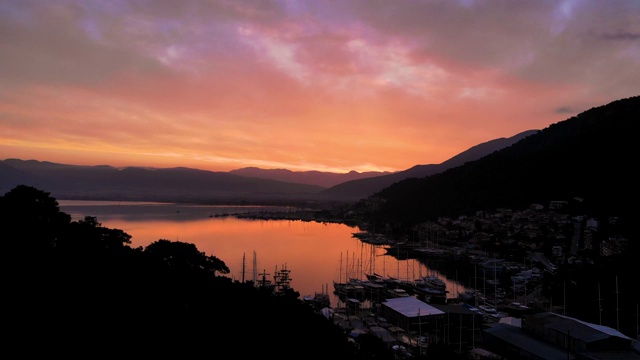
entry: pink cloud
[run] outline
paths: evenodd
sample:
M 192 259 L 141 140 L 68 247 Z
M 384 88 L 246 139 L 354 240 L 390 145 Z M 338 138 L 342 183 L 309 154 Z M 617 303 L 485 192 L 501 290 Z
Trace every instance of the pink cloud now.
M 276 1 L 256 2 L 214 1 L 154 2 L 144 8 L 133 2 L 33 2 L 11 1 L 0 4 L 0 39 L 4 49 L 0 62 L 0 157 L 31 157 L 62 162 L 102 163 L 198 167 L 220 171 L 249 166 L 336 171 L 403 170 L 417 164 L 439 163 L 479 143 L 533 129 L 540 129 L 584 110 L 621 98 L 636 95 L 640 87 L 638 29 L 639 6 L 631 0 L 607 4 L 596 1 L 549 3 L 521 2 L 435 2 L 431 1 L 365 2 L 356 1 L 283 3 Z

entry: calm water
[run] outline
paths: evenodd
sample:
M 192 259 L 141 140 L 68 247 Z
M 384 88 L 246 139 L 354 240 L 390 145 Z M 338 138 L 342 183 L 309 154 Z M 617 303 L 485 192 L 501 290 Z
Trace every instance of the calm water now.
M 290 270 L 291 287 L 303 296 L 318 293 L 332 293 L 332 306 L 339 306 L 338 298 L 333 295 L 333 281 L 344 281 L 349 277 L 364 278 L 365 273 L 376 273 L 403 279 L 414 279 L 428 274 L 436 275 L 446 281 L 450 297 L 454 297 L 465 289 L 458 283 L 414 260 L 398 260 L 394 257 L 386 254 L 386 248 L 363 243 L 352 235 L 361 229 L 341 224 L 323 223 L 288 220 L 250 220 L 218 215 L 253 212 L 291 211 L 293 208 L 253 206 L 210 206 L 138 202 L 76 201 L 59 200 L 60 208 L 77 220 L 87 216 L 95 216 L 102 226 L 120 229 L 131 235 L 131 247 L 145 246 L 160 239 L 192 243 L 207 255 L 213 255 L 224 261 L 231 271 L 227 276 L 237 280 L 253 280 L 266 273 L 271 280 L 276 270 L 285 268 Z

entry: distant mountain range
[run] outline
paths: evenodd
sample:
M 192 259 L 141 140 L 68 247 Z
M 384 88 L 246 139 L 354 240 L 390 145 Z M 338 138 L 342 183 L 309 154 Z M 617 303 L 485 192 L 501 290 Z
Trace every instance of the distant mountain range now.
M 148 168 L 130 167 L 120 169 L 109 166 L 78 166 L 31 160 L 8 159 L 0 162 L 0 191 L 5 193 L 19 184 L 29 185 L 50 193 L 54 197 L 61 200 L 69 199 L 185 202 L 198 203 L 234 203 L 286 201 L 295 201 L 309 198 L 325 188 L 320 186 L 246 177 L 223 172 L 216 172 L 185 168 L 152 169 Z
M 261 169 L 253 167 L 239 169 L 228 172 L 216 172 L 187 168 L 170 168 L 160 169 L 137 167 L 116 168 L 108 165 L 82 166 L 54 163 L 46 161 L 10 159 L 0 161 L 0 192 L 5 193 L 17 185 L 24 184 L 49 192 L 57 199 L 157 201 L 207 203 L 232 202 L 246 203 L 257 202 L 340 201 L 352 202 L 366 197 L 398 181 L 411 177 L 427 176 L 481 157 L 514 143 L 537 131 L 530 130 L 509 138 L 501 138 L 478 145 L 438 165 L 417 165 L 407 170 L 395 173 L 389 172 L 350 172 L 345 174 L 315 171 L 296 172 L 285 169 Z
M 242 176 L 296 183 L 300 183 L 319 186 L 327 188 L 349 181 L 376 177 L 391 174 L 393 172 L 361 172 L 351 171 L 347 173 L 339 173 L 315 171 L 293 171 L 286 169 L 262 169 L 255 167 L 248 167 L 230 171 L 229 173 Z
M 384 216 L 411 218 L 428 216 L 441 212 L 450 213 L 490 206 L 498 206 L 589 195 L 592 200 L 607 204 L 612 196 L 629 198 L 633 193 L 623 186 L 637 177 L 630 172 L 634 167 L 630 159 L 637 154 L 636 142 L 640 104 L 639 97 L 632 97 L 595 108 L 542 130 L 528 130 L 509 138 L 500 138 L 476 145 L 440 164 L 418 165 L 399 172 L 351 172 L 343 174 L 316 171 L 296 172 L 284 169 L 269 170 L 256 168 L 246 168 L 225 172 L 216 172 L 187 168 L 170 168 L 160 169 L 136 167 L 118 168 L 106 165 L 94 166 L 80 166 L 33 160 L 7 159 L 0 161 L 0 193 L 4 194 L 17 185 L 29 185 L 48 192 L 57 199 L 156 201 L 206 203 L 248 203 L 314 201 L 338 201 L 354 203 L 374 195 L 386 202 L 381 211 L 390 212 Z
M 538 130 L 529 130 L 508 138 L 500 138 L 477 145 L 440 164 L 416 165 L 406 170 L 397 172 L 365 172 L 361 173 L 354 171 L 345 174 L 326 172 L 312 171 L 298 172 L 282 169 L 266 170 L 253 167 L 230 171 L 230 173 L 244 176 L 290 182 L 309 184 L 328 187 L 318 193 L 319 200 L 356 201 L 367 197 L 387 187 L 396 182 L 413 177 L 423 177 L 438 173 L 453 167 L 462 165 L 466 162 L 476 160 L 497 150 L 510 146 L 523 138 L 536 133 Z

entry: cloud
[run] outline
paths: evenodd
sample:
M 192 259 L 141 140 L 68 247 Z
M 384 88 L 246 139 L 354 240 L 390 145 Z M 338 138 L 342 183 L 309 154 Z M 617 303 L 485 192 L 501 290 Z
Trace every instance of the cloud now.
M 489 1 L 270 1 L 246 2 L 229 0 L 203 1 L 15 1 L 0 3 L 0 41 L 3 45 L 0 69 L 0 146 L 64 149 L 92 154 L 116 154 L 123 164 L 127 158 L 162 163 L 183 162 L 211 168 L 273 164 L 278 167 L 358 170 L 402 170 L 417 164 L 439 163 L 478 143 L 532 129 L 540 129 L 569 115 L 621 98 L 637 95 L 640 84 L 639 2 L 635 1 Z
M 556 108 L 555 112 L 559 114 L 574 114 L 575 112 L 575 110 L 568 106 L 562 106 L 564 107 L 560 107 Z

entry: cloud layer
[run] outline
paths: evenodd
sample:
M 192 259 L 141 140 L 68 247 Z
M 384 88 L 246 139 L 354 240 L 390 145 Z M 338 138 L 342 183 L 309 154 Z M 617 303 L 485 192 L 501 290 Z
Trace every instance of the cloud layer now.
M 0 158 L 17 158 L 92 165 L 186 166 L 222 172 L 246 166 L 343 172 L 381 170 L 403 170 L 417 164 L 437 164 L 477 144 L 532 129 L 541 129 L 595 106 L 640 94 L 640 1 L 616 1 L 346 1 L 30 1 L 18 0 L 0 2 Z

